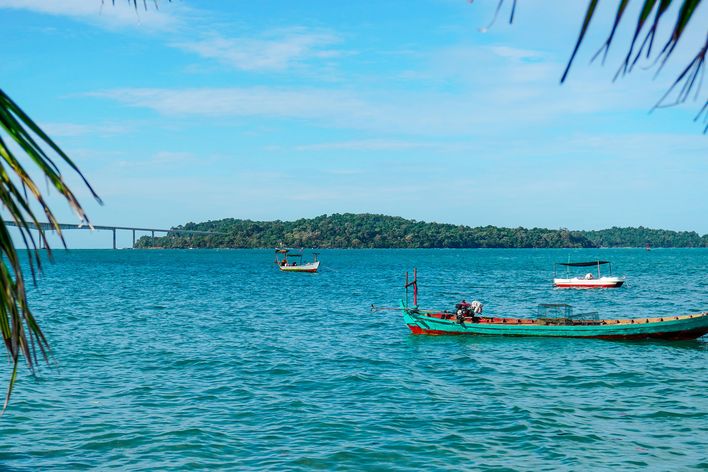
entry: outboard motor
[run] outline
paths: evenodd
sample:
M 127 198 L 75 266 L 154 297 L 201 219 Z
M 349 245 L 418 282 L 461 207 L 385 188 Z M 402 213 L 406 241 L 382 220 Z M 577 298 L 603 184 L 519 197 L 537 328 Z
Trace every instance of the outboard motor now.
M 456 307 L 456 321 L 461 324 L 464 322 L 465 317 L 469 317 L 473 314 L 471 310 L 471 305 L 463 299 L 460 303 L 456 304 L 455 309 Z
M 465 315 L 466 317 L 464 310 L 460 309 L 458 309 L 456 313 L 456 321 L 460 324 L 464 323 Z

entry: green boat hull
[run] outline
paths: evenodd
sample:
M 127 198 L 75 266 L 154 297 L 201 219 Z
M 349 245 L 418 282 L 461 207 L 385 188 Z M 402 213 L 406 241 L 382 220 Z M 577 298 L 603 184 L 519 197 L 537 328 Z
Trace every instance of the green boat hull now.
M 450 315 L 442 313 L 423 312 L 402 307 L 404 320 L 414 334 L 443 335 L 525 336 L 618 339 L 663 339 L 674 340 L 695 339 L 708 333 L 708 312 L 674 317 L 637 319 L 633 320 L 602 320 L 590 325 L 586 324 L 558 324 L 535 320 L 515 318 L 469 318 L 460 322 Z

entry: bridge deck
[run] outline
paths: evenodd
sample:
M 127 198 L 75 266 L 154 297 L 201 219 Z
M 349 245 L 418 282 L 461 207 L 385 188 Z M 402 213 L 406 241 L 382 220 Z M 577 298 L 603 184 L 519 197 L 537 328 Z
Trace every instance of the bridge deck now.
M 141 227 L 116 226 L 100 225 L 94 225 L 90 226 L 86 225 L 59 223 L 59 228 L 63 230 L 107 230 L 113 232 L 113 249 L 116 249 L 116 231 L 119 230 L 133 231 L 133 247 L 135 244 L 135 231 L 150 232 L 154 239 L 156 233 L 163 233 L 168 234 L 172 233 L 200 235 L 227 234 L 223 232 L 176 229 L 143 228 Z M 34 229 L 51 230 L 55 230 L 54 226 L 47 222 L 39 222 L 39 229 L 36 224 L 30 223 Z M 4 220 L 5 226 L 12 226 L 16 227 L 20 226 L 16 222 Z

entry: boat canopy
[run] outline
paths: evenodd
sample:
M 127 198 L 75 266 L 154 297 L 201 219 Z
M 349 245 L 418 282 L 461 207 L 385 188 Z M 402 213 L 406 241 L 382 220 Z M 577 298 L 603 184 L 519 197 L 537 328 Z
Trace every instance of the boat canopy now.
M 275 249 L 275 253 L 286 254 L 289 252 L 289 249 Z
M 557 263 L 558 265 L 574 267 L 587 267 L 606 264 L 607 264 L 611 263 L 608 261 L 596 260 L 598 261 L 579 262 Z

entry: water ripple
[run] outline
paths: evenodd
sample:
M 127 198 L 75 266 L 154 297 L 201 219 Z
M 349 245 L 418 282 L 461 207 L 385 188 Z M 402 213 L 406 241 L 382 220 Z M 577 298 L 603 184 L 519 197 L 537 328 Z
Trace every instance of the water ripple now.
M 626 288 L 613 291 L 562 291 L 548 287 L 553 261 L 568 259 L 568 250 L 417 250 L 323 251 L 321 258 L 328 270 L 315 275 L 281 274 L 271 266 L 270 251 L 75 251 L 59 254 L 30 296 L 53 347 L 59 369 L 43 369 L 36 380 L 22 372 L 9 412 L 1 418 L 0 467 L 11 470 L 99 468 L 125 470 L 232 468 L 242 470 L 377 469 L 410 470 L 685 470 L 707 468 L 708 424 L 708 342 L 610 342 L 594 340 L 419 337 L 410 335 L 396 312 L 370 313 L 369 304 L 394 305 L 401 296 L 401 277 L 409 267 L 418 266 L 424 305 L 445 307 L 458 298 L 479 298 L 490 313 L 532 316 L 538 302 L 572 303 L 580 311 L 598 310 L 608 317 L 673 315 L 708 308 L 708 250 L 572 250 L 573 257 L 612 259 L 614 266 L 630 278 Z M 669 277 L 677 282 L 673 287 L 663 283 Z

